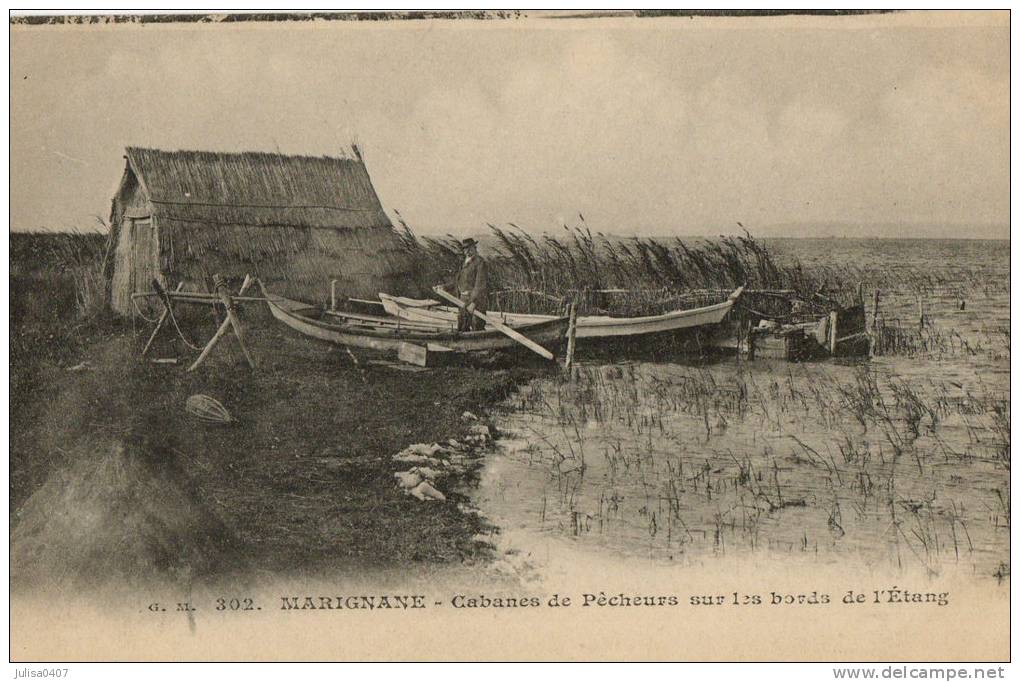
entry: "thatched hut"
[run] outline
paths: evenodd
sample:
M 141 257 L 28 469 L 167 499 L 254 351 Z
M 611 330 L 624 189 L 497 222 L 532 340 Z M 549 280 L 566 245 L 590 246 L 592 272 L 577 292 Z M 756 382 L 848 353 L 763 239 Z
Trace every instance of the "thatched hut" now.
M 281 294 L 314 302 L 327 299 L 330 279 L 339 279 L 338 291 L 349 296 L 364 296 L 405 287 L 411 265 L 372 185 L 360 152 L 354 147 L 350 155 L 338 157 L 287 156 L 271 153 L 172 152 L 131 147 L 126 149 L 126 168 L 112 204 L 108 267 L 111 308 L 123 314 L 132 312 L 131 293 L 150 290 L 153 277 L 169 288 L 184 280 L 187 290 L 205 289 L 216 272 L 235 281 L 250 272 Z

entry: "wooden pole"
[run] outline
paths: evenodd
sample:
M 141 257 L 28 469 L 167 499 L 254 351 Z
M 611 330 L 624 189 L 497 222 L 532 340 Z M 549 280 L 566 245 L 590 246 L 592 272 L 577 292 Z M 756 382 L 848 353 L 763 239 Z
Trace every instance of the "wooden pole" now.
M 173 303 L 169 296 L 165 296 L 166 293 L 155 279 L 153 283 L 164 296 L 164 310 L 142 351 L 141 355 L 144 357 L 148 352 L 157 336 L 170 316 Z M 184 285 L 182 280 L 174 291 L 180 292 Z
M 217 286 L 217 290 L 220 294 L 226 308 L 226 319 L 221 324 L 218 330 L 210 340 L 194 363 L 188 368 L 189 372 L 193 371 L 201 365 L 228 330 L 232 329 L 237 337 L 247 361 L 252 368 L 256 367 L 244 344 L 240 326 L 234 315 L 233 304 L 224 286 Z M 247 274 L 238 295 L 243 295 L 251 285 L 252 280 Z M 219 280 L 218 274 L 215 279 Z
M 577 310 L 577 306 L 576 302 L 571 302 L 569 306 L 569 314 L 568 337 L 565 365 L 565 369 L 569 373 L 572 368 L 576 342 Z
M 877 322 L 879 316 L 880 298 L 880 290 L 876 289 L 874 293 L 873 309 L 871 330 L 871 334 L 869 344 L 869 357 L 873 357 L 877 350 L 877 346 L 879 342 L 879 332 Z
M 218 294 L 210 293 L 182 291 L 179 289 L 171 292 L 145 292 L 132 294 L 132 298 L 148 298 L 165 296 L 177 302 L 198 303 L 202 303 L 214 305 L 221 302 Z M 242 302 L 266 302 L 268 299 L 264 297 L 254 296 L 231 296 L 231 300 L 235 303 Z
M 226 311 L 227 320 L 229 321 L 243 353 L 250 367 L 254 370 L 255 364 L 249 352 L 245 346 L 242 327 L 236 316 L 236 310 L 224 283 L 221 280 L 218 284 L 217 289 Z M 242 285 L 241 291 L 242 295 L 246 289 L 245 285 L 250 286 L 251 280 L 250 275 L 246 275 L 245 279 Z
M 554 360 L 554 355 L 542 346 L 532 341 L 515 330 L 503 324 L 497 320 L 489 317 L 476 310 L 472 310 L 473 314 L 484 321 L 489 325 L 546 359 L 550 360 Z M 462 309 L 466 308 L 465 304 L 457 297 L 450 294 L 440 287 L 436 286 L 433 289 L 438 295 Z
M 872 329 L 874 332 L 877 328 L 877 320 L 879 315 L 880 297 L 880 290 L 876 289 L 874 293 L 873 306 L 872 325 Z
M 336 310 L 336 287 L 337 279 L 331 279 L 330 286 L 331 301 L 330 308 L 331 312 Z
M 831 311 L 829 315 L 829 345 L 830 355 L 835 355 L 836 350 L 837 330 L 838 311 Z

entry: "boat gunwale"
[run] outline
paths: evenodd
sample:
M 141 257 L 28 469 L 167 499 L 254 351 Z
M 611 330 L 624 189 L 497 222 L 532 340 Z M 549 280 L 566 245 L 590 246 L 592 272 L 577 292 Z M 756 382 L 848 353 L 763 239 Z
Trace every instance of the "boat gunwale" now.
M 381 329 L 377 327 L 337 324 L 332 324 L 306 314 L 302 314 L 297 310 L 321 312 L 319 308 L 303 302 L 270 293 L 263 288 L 267 303 L 284 314 L 326 331 L 389 340 L 430 342 L 442 345 L 442 342 L 474 341 L 505 338 L 503 333 L 496 329 L 488 329 L 479 331 L 461 332 L 441 330 L 434 332 L 407 331 L 403 329 Z M 521 333 L 540 333 L 566 325 L 569 320 L 565 317 L 556 317 L 539 323 L 514 328 Z M 281 300 L 301 307 L 290 308 L 280 305 Z
M 705 306 L 680 310 L 676 310 L 657 315 L 633 317 L 601 316 L 578 316 L 578 326 L 587 328 L 598 327 L 616 328 L 615 327 L 666 322 L 702 314 L 713 313 L 725 308 L 731 308 L 744 290 L 744 286 L 740 286 L 729 294 L 726 300 Z M 447 314 L 452 311 L 452 307 L 439 305 L 433 306 L 409 306 L 417 312 L 434 310 L 438 308 L 442 314 Z M 554 319 L 556 317 L 531 313 L 510 313 L 502 311 L 489 311 L 495 315 L 522 315 Z M 380 300 L 391 300 L 399 306 L 397 299 L 403 298 L 379 292 Z

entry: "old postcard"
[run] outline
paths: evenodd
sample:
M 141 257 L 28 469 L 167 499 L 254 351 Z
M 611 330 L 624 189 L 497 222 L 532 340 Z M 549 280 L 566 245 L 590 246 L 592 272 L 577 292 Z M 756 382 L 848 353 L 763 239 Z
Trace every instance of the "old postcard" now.
M 13 661 L 663 660 L 668 661 L 999 661 L 1008 660 L 1011 526 L 1009 12 L 689 13 L 484 12 L 281 15 L 12 16 L 10 30 L 10 656 Z

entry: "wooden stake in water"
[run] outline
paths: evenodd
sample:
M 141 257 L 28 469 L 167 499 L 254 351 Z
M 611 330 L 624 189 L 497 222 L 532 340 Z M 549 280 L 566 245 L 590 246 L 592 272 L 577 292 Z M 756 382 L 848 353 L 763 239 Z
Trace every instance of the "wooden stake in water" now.
M 874 332 L 877 328 L 877 321 L 879 313 L 880 297 L 880 290 L 876 289 L 874 293 L 873 307 L 872 324 L 872 329 Z
M 873 308 L 871 331 L 871 335 L 869 341 L 868 354 L 870 358 L 876 353 L 876 346 L 878 342 L 879 335 L 877 323 L 879 314 L 880 296 L 880 290 L 876 289 L 874 293 Z
M 568 336 L 565 365 L 565 369 L 569 373 L 572 368 L 576 342 L 577 310 L 577 306 L 576 302 L 571 302 L 569 309 Z
M 831 311 L 829 317 L 829 345 L 830 355 L 835 355 L 836 350 L 837 332 L 837 327 L 838 311 Z

